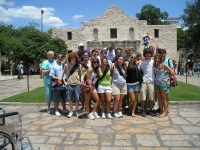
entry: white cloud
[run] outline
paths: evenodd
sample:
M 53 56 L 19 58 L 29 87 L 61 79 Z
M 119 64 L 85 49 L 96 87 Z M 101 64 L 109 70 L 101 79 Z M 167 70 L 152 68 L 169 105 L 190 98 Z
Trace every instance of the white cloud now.
M 71 17 L 75 20 L 76 23 L 80 18 L 81 18 L 85 17 L 83 16 L 85 15 L 75 15 Z
M 5 5 L 10 6 L 8 7 L 14 6 L 14 2 L 4 0 L 0 0 L 0 5 Z
M 7 22 L 16 20 L 20 18 L 34 20 L 40 20 L 41 18 L 41 8 L 38 8 L 34 6 L 23 6 L 19 8 L 14 8 L 14 7 L 6 9 L 1 6 L 0 7 L 0 21 L 3 22 Z M 67 24 L 63 22 L 60 18 L 54 16 L 53 12 L 55 11 L 54 8 L 48 7 L 44 8 L 43 7 L 44 12 L 43 17 L 43 25 L 46 26 L 59 27 L 66 26 Z

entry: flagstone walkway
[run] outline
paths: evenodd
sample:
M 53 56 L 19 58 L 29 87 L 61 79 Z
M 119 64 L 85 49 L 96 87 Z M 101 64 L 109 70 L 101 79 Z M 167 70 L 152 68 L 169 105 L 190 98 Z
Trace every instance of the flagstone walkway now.
M 65 114 L 60 117 L 46 113 L 46 106 L 24 106 L 2 105 L 0 106 L 8 112 L 13 111 L 18 111 L 22 114 L 23 126 L 23 133 L 30 138 L 34 147 L 39 147 L 43 150 L 72 150 L 76 149 L 81 150 L 99 150 L 97 149 L 106 150 L 150 150 L 154 149 L 161 150 L 200 150 L 200 103 L 195 105 L 170 105 L 169 116 L 164 118 L 152 117 L 149 116 L 145 117 L 138 116 L 133 118 L 133 117 L 126 115 L 122 118 L 109 120 L 110 119 L 102 119 L 90 120 L 85 118 L 81 119 L 75 118 L 77 117 L 67 118 Z

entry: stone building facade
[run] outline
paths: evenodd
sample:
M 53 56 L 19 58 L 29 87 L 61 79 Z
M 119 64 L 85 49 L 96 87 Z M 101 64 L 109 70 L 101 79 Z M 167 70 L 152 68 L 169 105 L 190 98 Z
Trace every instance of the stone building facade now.
M 175 26 L 167 25 L 147 25 L 147 20 L 138 20 L 137 18 L 133 18 L 124 13 L 118 6 L 110 6 L 102 15 L 94 19 L 92 19 L 87 22 L 82 22 L 81 28 L 67 28 L 55 29 L 57 28 L 52 29 L 52 37 L 58 37 L 64 40 L 68 46 L 68 50 L 76 51 L 77 49 L 78 43 L 83 43 L 85 46 L 85 48 L 90 50 L 97 46 L 101 49 L 108 46 L 111 41 L 115 44 L 115 48 L 119 47 L 123 49 L 127 47 L 132 47 L 134 52 L 138 51 L 142 52 L 144 48 L 143 41 L 143 35 L 148 32 L 158 43 L 160 48 L 165 48 L 168 53 L 168 57 L 171 59 L 178 60 L 177 45 L 177 29 Z M 155 46 L 155 42 L 149 41 L 149 45 Z

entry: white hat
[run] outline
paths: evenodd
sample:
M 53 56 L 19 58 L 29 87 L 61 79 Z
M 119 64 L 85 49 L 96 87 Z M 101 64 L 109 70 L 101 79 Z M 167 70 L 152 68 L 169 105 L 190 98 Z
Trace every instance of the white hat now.
M 84 46 L 84 44 L 83 43 L 79 43 L 78 46 L 79 47 Z

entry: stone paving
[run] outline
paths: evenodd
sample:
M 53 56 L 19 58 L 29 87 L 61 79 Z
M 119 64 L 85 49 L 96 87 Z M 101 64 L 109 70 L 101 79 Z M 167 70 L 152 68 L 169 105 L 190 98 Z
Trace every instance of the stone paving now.
M 122 118 L 119 119 L 115 118 L 111 120 L 102 118 L 94 120 L 90 120 L 85 118 L 81 119 L 75 118 L 77 117 L 67 118 L 66 114 L 59 117 L 46 113 L 46 106 L 24 106 L 2 105 L 0 106 L 8 112 L 13 111 L 19 111 L 22 115 L 24 134 L 30 138 L 34 147 L 39 147 L 43 150 L 71 150 L 75 149 L 86 150 L 99 150 L 97 149 L 106 150 L 150 150 L 154 149 L 159 150 L 189 150 L 193 149 L 195 150 L 200 149 L 200 104 L 195 105 L 170 105 L 170 108 L 168 117 L 162 118 L 148 116 L 144 117 L 139 116 L 133 117 L 126 115 Z
M 0 106 L 8 112 L 14 111 L 18 111 L 22 114 L 23 126 L 23 133 L 30 138 L 34 146 L 35 147 L 39 147 L 43 150 L 71 150 L 75 149 L 82 150 L 94 150 L 98 149 L 105 150 L 154 150 L 152 149 L 161 150 L 192 150 L 190 149 L 200 150 L 200 104 L 197 103 L 188 105 L 170 105 L 169 113 L 168 117 L 162 118 L 148 116 L 144 118 L 139 115 L 133 118 L 133 117 L 126 115 L 123 118 L 110 120 L 108 119 L 103 119 L 89 120 L 85 118 L 79 119 L 75 117 L 67 118 L 65 114 L 60 117 L 46 113 L 46 105 L 42 104 L 38 105 L 34 104 L 26 105 L 12 104 L 6 105 L 0 102 Z M 0 81 L 0 99 L 23 92 L 27 91 L 27 78 L 20 80 L 15 79 Z M 42 80 L 37 76 L 30 76 L 30 90 L 38 87 L 43 86 Z M 188 79 L 188 83 L 194 84 L 199 82 L 199 78 L 195 76 Z M 184 82 L 185 78 L 177 75 L 178 80 Z

